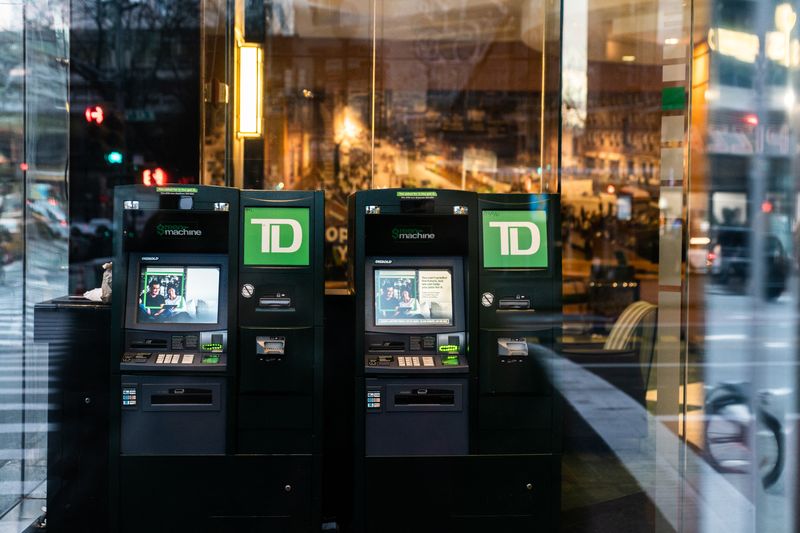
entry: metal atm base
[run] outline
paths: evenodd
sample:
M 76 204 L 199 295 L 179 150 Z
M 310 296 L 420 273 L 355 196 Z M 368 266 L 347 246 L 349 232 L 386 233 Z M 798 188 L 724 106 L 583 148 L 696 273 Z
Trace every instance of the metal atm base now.
M 447 532 L 472 533 L 555 532 L 560 505 L 560 456 L 543 454 L 526 456 L 474 455 L 451 457 L 368 457 L 365 461 L 366 483 L 363 504 L 364 521 L 357 530 L 363 533 L 440 533 Z
M 318 458 L 310 455 L 286 456 L 230 456 L 124 456 L 120 462 L 120 483 L 127 490 L 121 499 L 118 515 L 119 531 L 123 533 L 236 533 L 251 532 L 306 533 L 319 530 L 319 496 L 315 491 Z

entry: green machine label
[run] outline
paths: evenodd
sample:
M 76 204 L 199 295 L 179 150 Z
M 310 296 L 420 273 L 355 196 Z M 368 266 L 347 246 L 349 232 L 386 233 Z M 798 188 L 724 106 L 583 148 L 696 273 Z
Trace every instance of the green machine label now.
M 273 208 L 251 207 L 244 210 L 244 240 L 243 261 L 245 265 L 290 266 L 309 266 L 309 208 Z
M 541 210 L 528 211 L 485 210 L 482 212 L 483 264 L 484 268 L 548 268 L 547 224 L 546 212 Z

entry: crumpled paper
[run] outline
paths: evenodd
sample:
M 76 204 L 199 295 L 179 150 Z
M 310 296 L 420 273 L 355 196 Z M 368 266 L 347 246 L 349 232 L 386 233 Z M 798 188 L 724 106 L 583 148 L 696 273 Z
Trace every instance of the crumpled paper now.
M 102 302 L 102 288 L 96 288 L 91 290 L 87 291 L 83 294 L 83 297 L 91 301 L 96 302 Z
M 86 291 L 83 295 L 84 298 L 94 302 L 102 302 L 106 303 L 110 302 L 111 298 L 112 268 L 112 262 L 102 264 L 104 270 L 101 287 Z

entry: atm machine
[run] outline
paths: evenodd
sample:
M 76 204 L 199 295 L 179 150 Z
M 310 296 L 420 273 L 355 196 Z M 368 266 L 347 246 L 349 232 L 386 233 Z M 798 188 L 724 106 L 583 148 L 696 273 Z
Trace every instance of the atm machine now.
M 110 531 L 240 531 L 245 530 L 308 531 L 316 516 L 319 452 L 316 444 L 320 394 L 315 365 L 321 356 L 321 251 L 321 198 L 319 193 L 293 193 L 282 199 L 303 215 L 298 221 L 286 214 L 252 209 L 255 204 L 264 208 L 279 201 L 267 192 L 248 194 L 232 188 L 179 185 L 162 187 L 124 186 L 115 188 L 115 251 L 112 306 L 112 401 L 110 468 Z M 302 254 L 304 263 L 273 259 L 290 256 L 297 262 Z
M 203 530 L 209 517 L 198 508 L 223 514 L 214 466 L 231 447 L 229 406 L 233 389 L 236 313 L 235 285 L 228 282 L 236 270 L 238 254 L 237 229 L 239 191 L 222 187 L 176 186 L 162 187 L 124 186 L 115 188 L 115 250 L 112 307 L 112 397 L 119 400 L 112 402 L 110 472 L 111 531 L 139 531 L 191 527 Z
M 468 302 L 475 293 L 477 278 L 475 238 L 478 232 L 471 214 L 477 211 L 476 195 L 460 191 L 402 190 L 383 189 L 357 192 L 349 198 L 350 279 L 355 298 L 356 351 L 355 492 L 354 518 L 356 531 L 420 531 L 422 516 L 429 525 L 443 526 L 451 490 L 449 470 L 470 453 L 470 407 L 474 390 L 474 371 L 471 366 L 474 352 L 476 314 L 469 312 Z
M 383 189 L 357 192 L 349 198 L 350 284 L 355 297 L 356 327 L 354 530 L 358 532 L 388 531 L 502 531 L 553 530 L 558 501 L 558 467 L 552 455 L 554 441 L 553 388 L 548 374 L 553 359 L 536 350 L 552 347 L 554 324 L 543 325 L 536 322 L 561 304 L 552 299 L 560 287 L 551 286 L 560 275 L 560 255 L 554 247 L 554 200 L 535 199 L 527 195 L 486 196 L 464 191 Z M 537 266 L 492 262 L 488 247 L 496 245 L 500 259 L 537 254 Z M 531 242 L 537 229 L 539 241 Z

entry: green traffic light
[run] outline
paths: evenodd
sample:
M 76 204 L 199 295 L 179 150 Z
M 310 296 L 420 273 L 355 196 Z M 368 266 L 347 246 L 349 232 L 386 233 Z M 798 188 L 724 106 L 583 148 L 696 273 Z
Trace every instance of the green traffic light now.
M 105 155 L 106 161 L 110 164 L 121 164 L 123 161 L 123 154 L 118 151 L 112 151 Z

